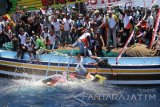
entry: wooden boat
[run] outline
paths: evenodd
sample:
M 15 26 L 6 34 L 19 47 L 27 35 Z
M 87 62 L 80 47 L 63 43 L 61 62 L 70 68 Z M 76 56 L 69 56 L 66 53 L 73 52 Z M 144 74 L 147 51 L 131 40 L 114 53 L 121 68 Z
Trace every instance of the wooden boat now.
M 43 75 L 51 76 L 57 73 L 61 73 L 67 70 L 67 66 L 69 65 L 69 67 L 68 71 L 71 72 L 75 72 L 75 68 L 77 65 L 77 60 L 74 58 L 70 56 L 64 55 L 58 55 L 60 54 L 55 52 L 48 54 L 44 54 L 40 55 L 40 60 L 39 62 L 33 61 L 29 61 L 30 57 L 26 54 L 25 53 L 24 58 L 25 59 L 21 60 L 15 58 L 16 54 L 17 53 L 12 51 L 6 50 L 0 50 L 0 75 L 3 76 L 11 76 L 27 78 L 41 78 L 45 76 Z M 160 84 L 160 57 L 122 57 L 120 61 L 119 59 L 119 64 L 116 64 L 116 57 L 104 57 L 107 58 L 109 62 L 112 66 L 113 71 L 117 73 L 117 76 L 113 76 L 110 68 L 106 67 L 98 69 L 98 74 L 104 75 L 108 78 L 107 82 L 113 84 Z M 96 71 L 95 66 L 88 64 L 91 63 L 96 62 L 95 60 L 88 57 L 84 59 L 83 64 L 85 68 L 86 68 L 88 72 L 93 73 Z

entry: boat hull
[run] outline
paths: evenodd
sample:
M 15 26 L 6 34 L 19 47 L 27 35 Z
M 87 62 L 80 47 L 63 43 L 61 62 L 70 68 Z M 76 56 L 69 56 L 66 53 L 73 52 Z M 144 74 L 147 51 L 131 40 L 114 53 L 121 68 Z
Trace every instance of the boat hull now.
M 46 75 L 46 71 L 47 73 L 48 71 L 47 76 L 50 76 L 58 73 L 59 74 L 60 74 L 65 71 L 67 71 L 67 69 L 68 63 L 57 63 L 39 62 L 31 62 L 23 60 L 12 59 L 8 58 L 0 58 L 0 70 L 4 72 L 2 73 L 0 72 L 1 73 L 3 77 L 5 74 L 4 70 L 5 71 L 7 72 L 6 75 L 11 76 L 16 73 L 19 74 L 21 74 L 21 77 L 28 75 L 27 77 L 30 78 L 34 76 L 42 76 L 42 77 Z M 113 76 L 111 70 L 111 68 L 98 68 L 98 73 L 107 77 L 108 80 L 115 80 L 119 81 L 121 80 L 126 81 L 133 80 L 160 80 L 160 65 L 141 65 L 137 66 L 131 65 L 112 65 L 113 72 L 114 71 L 117 75 L 118 76 Z M 84 65 L 88 72 L 93 73 L 97 70 L 96 69 L 93 65 L 89 65 L 85 64 Z M 70 64 L 70 66 L 68 70 L 70 72 L 75 72 L 75 68 L 77 64 Z M 20 75 L 19 76 L 20 78 Z
M 64 72 L 64 71 L 71 72 L 75 72 L 75 69 L 78 63 L 76 59 L 70 56 L 64 55 L 60 55 L 55 52 L 47 54 L 43 54 L 39 56 L 40 58 L 40 62 L 32 61 L 32 62 L 27 59 L 29 59 L 29 55 L 25 54 L 23 60 L 19 60 L 15 58 L 17 52 L 15 52 L 7 50 L 0 50 L 0 75 L 4 77 L 12 76 L 18 78 L 16 77 L 31 78 L 44 78 L 44 76 L 51 76 L 55 74 L 60 74 Z M 158 84 L 158 80 L 160 85 L 160 57 L 123 57 L 119 60 L 119 64 L 115 64 L 116 60 L 116 57 L 105 57 L 109 60 L 108 61 L 112 66 L 113 71 L 117 74 L 117 76 L 113 76 L 111 69 L 111 68 L 106 67 L 108 66 L 102 68 L 98 68 L 98 73 L 107 77 L 107 81 L 112 81 L 113 84 L 117 84 L 128 83 L 129 80 L 131 83 L 138 84 L 140 80 L 143 83 L 147 81 L 150 81 L 152 82 L 147 82 L 153 84 L 153 81 L 157 81 L 154 83 Z M 91 73 L 95 73 L 96 71 L 96 67 L 90 64 L 91 63 L 97 62 L 96 61 L 88 57 L 87 57 L 83 59 L 83 64 L 87 71 L 87 72 Z

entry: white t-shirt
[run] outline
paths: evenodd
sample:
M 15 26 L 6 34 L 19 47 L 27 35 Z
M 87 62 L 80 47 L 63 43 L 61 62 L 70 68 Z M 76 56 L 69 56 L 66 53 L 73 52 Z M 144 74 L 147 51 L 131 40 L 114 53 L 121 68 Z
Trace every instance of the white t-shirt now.
M 80 37 L 78 38 L 81 39 L 81 40 L 87 38 L 85 37 L 90 36 L 90 33 L 85 33 Z
M 126 14 L 123 20 L 124 24 L 124 28 L 126 28 L 128 24 L 133 17 L 132 16 L 128 16 Z
M 46 39 L 49 34 L 48 32 L 44 32 L 43 30 L 42 35 L 43 39 Z
M 50 23 L 54 26 L 54 30 L 56 31 L 60 31 L 60 20 L 58 18 L 56 22 L 54 22 Z
M 87 22 L 85 21 L 83 26 L 87 27 L 86 28 L 86 29 L 90 29 L 91 25 L 91 21 Z
M 114 28 L 114 27 L 116 24 L 116 22 L 114 18 L 113 17 L 109 18 L 111 17 L 108 17 L 108 23 L 110 27 L 110 28 Z
M 22 35 L 19 34 L 18 36 L 20 39 L 21 40 L 20 43 L 24 45 L 25 43 L 26 45 L 26 39 L 28 34 L 26 32 Z
M 154 19 L 152 15 L 148 17 L 147 20 L 148 25 L 152 27 L 153 28 L 154 23 Z
M 64 31 L 69 31 L 70 29 L 71 19 L 69 19 L 63 18 L 64 26 Z
M 53 44 L 56 40 L 56 35 L 51 36 L 49 33 L 48 39 L 49 37 L 50 44 Z

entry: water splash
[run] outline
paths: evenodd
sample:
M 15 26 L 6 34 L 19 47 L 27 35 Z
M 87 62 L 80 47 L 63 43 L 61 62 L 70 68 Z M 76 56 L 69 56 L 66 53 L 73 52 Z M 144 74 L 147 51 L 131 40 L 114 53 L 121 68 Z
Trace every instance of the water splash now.
M 41 87 L 45 85 L 41 82 L 43 81 L 38 81 L 35 79 L 28 80 L 26 79 L 23 79 L 19 80 L 13 80 L 15 83 L 21 86 L 35 87 Z
M 108 85 L 110 86 L 105 86 L 105 84 L 101 84 L 97 82 L 93 82 L 90 80 L 85 80 L 87 79 L 81 80 L 83 79 L 76 79 L 78 80 L 70 81 L 69 81 L 65 83 L 59 85 L 58 87 L 59 87 L 64 90 L 72 90 L 70 91 L 77 90 L 81 90 L 88 91 L 95 94 L 106 93 L 106 90 L 111 89 L 113 89 L 113 86 Z
M 28 80 L 24 79 L 18 80 L 0 79 L 1 84 L 0 85 L 0 97 L 1 101 L 0 104 L 1 107 L 6 106 L 20 106 L 18 107 L 27 106 L 39 106 L 37 107 L 46 106 L 44 107 L 57 106 L 85 106 L 84 104 L 72 98 L 76 98 L 86 102 L 86 106 L 90 107 L 105 106 L 110 105 L 108 106 L 117 107 L 118 104 L 122 106 L 119 107 L 128 107 L 136 103 L 137 104 L 138 102 L 139 106 L 142 102 L 145 104 L 147 102 L 143 101 L 134 101 L 118 100 L 102 100 L 102 102 L 97 100 L 93 100 L 90 96 L 91 95 L 95 96 L 100 94 L 101 95 L 108 95 L 119 94 L 123 93 L 125 95 L 129 94 L 129 95 L 141 93 L 142 94 L 151 94 L 157 93 L 157 97 L 159 94 L 159 88 L 150 87 L 152 88 L 145 87 L 147 88 L 141 87 L 136 87 L 120 86 L 116 86 L 105 84 L 101 84 L 87 80 L 79 80 L 69 81 L 65 83 L 59 84 L 59 85 L 55 87 L 51 87 L 44 85 L 41 81 L 37 81 L 33 79 L 32 80 Z M 85 95 L 91 99 L 88 99 L 82 96 L 86 94 L 88 95 Z M 154 105 L 155 101 L 152 103 L 153 102 L 149 102 Z M 159 101 L 158 99 L 157 104 L 159 104 L 158 101 Z

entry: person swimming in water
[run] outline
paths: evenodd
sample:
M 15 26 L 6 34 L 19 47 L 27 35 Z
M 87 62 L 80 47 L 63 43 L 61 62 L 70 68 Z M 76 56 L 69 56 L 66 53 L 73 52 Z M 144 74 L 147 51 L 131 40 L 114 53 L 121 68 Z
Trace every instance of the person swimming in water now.
M 87 79 L 92 81 L 95 82 L 103 83 L 106 79 L 106 77 L 102 76 L 98 74 L 97 74 L 99 66 L 100 67 L 107 67 L 111 68 L 111 70 L 114 76 L 116 75 L 113 71 L 112 66 L 109 64 L 107 59 L 100 59 L 96 57 L 93 56 L 91 57 L 97 61 L 96 63 L 92 63 L 92 65 L 96 66 L 96 73 L 94 74 L 92 74 L 88 72 L 87 71 L 83 65 L 83 60 L 84 56 L 82 54 L 78 54 L 78 56 L 74 58 L 76 58 L 78 62 L 78 63 L 75 69 L 76 73 L 70 73 L 69 76 L 70 80 L 81 79 Z M 63 76 L 53 77 L 54 78 L 49 78 L 43 81 L 43 83 L 44 83 L 50 86 L 55 86 L 59 83 L 63 83 L 66 82 L 67 79 L 65 78 L 67 77 L 65 72 L 64 71 Z
M 67 82 L 67 77 L 66 72 L 63 72 L 61 76 L 61 74 L 54 75 L 54 76 L 43 80 L 42 82 L 47 85 L 50 86 L 57 86 L 59 84 Z

